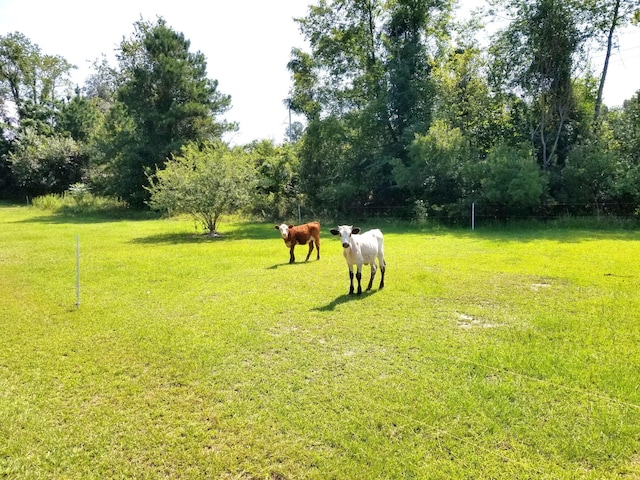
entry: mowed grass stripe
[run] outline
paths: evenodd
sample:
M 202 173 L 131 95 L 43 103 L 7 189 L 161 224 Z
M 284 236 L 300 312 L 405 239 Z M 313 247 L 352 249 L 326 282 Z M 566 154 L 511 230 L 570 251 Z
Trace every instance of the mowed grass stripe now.
M 0 473 L 10 478 L 406 478 L 636 478 L 640 473 L 640 423 L 638 294 L 640 236 L 639 232 L 554 229 L 446 230 L 383 222 L 363 226 L 383 229 L 388 267 L 385 289 L 348 298 L 348 275 L 339 244 L 323 224 L 320 261 L 288 265 L 288 251 L 272 225 L 240 222 L 222 224 L 223 238 L 209 239 L 196 234 L 189 219 L 137 221 L 55 216 L 27 208 L 1 207 L 2 285 L 7 293 L 0 316 Z M 81 239 L 81 306 L 75 308 L 75 234 Z

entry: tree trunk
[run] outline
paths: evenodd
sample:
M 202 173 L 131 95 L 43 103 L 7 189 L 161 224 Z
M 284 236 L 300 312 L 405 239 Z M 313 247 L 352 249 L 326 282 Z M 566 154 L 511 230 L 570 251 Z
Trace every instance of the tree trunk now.
M 597 95 L 595 109 L 594 119 L 596 123 L 600 116 L 603 91 L 605 82 L 612 48 L 614 31 L 618 23 L 619 16 L 620 0 L 615 0 L 614 10 L 607 40 L 607 49 Z

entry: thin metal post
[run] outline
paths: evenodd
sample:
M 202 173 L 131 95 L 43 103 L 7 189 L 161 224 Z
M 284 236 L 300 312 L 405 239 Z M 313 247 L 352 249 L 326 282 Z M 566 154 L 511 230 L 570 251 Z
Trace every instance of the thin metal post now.
M 77 233 L 76 238 L 76 296 L 77 300 L 76 303 L 76 307 L 80 307 L 80 251 L 79 236 Z
M 471 222 L 472 230 L 475 230 L 475 202 L 473 202 L 472 205 Z

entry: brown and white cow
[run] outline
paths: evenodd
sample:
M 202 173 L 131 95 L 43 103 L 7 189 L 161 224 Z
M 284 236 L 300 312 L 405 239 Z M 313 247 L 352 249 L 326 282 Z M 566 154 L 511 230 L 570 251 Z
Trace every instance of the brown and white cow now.
M 317 252 L 317 260 L 320 260 L 320 223 L 316 221 L 296 226 L 288 224 L 275 225 L 275 229 L 279 230 L 286 246 L 290 248 L 290 264 L 295 262 L 294 251 L 295 246 L 299 244 L 302 245 L 309 244 L 309 250 L 305 261 L 308 261 L 314 247 L 314 242 Z

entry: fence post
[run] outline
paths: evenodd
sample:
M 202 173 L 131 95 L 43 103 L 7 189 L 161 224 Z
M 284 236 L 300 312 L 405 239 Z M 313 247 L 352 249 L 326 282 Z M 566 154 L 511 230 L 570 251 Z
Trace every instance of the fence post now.
M 76 238 L 76 299 L 77 297 L 76 304 L 77 309 L 80 305 L 80 257 L 79 236 L 77 233 Z
M 471 223 L 472 231 L 475 230 L 475 202 L 473 202 L 472 205 L 471 219 Z

